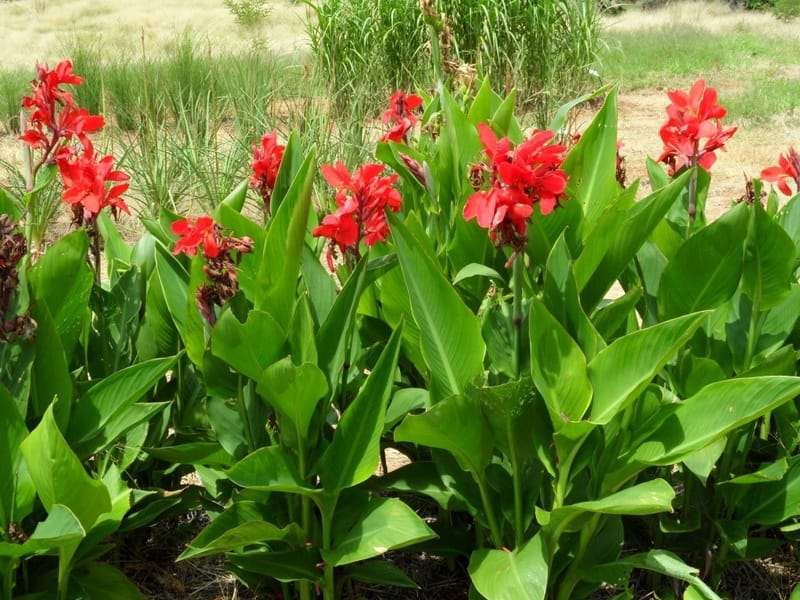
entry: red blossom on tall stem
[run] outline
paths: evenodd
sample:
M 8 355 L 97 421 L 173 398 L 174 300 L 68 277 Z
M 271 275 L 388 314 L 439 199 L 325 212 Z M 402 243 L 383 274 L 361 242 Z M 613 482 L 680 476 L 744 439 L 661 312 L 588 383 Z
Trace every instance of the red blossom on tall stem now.
M 173 255 L 183 253 L 189 256 L 196 256 L 198 248 L 202 248 L 202 255 L 205 261 L 203 268 L 207 282 L 199 286 L 196 296 L 199 311 L 208 324 L 212 326 L 216 323 L 215 305 L 221 307 L 237 293 L 239 289 L 237 270 L 241 255 L 252 251 L 252 240 L 248 237 L 239 238 L 229 235 L 224 235 L 221 227 L 208 215 L 201 215 L 194 220 L 188 218 L 175 221 L 171 226 L 172 232 L 180 237 L 173 247 Z
M 325 216 L 321 225 L 315 228 L 312 234 L 316 237 L 326 237 L 330 239 L 327 255 L 328 267 L 334 271 L 333 250 L 337 247 L 342 254 L 353 256 L 356 260 L 360 258 L 359 244 L 363 240 L 367 248 L 378 242 L 385 242 L 390 232 L 385 213 L 387 207 L 394 212 L 400 211 L 402 200 L 399 193 L 394 187 L 399 175 L 381 176 L 385 165 L 375 163 L 362 165 L 351 175 L 344 164 L 340 161 L 335 165 L 322 165 L 321 170 L 326 181 L 337 190 L 335 198 L 337 208 L 334 213 Z
M 251 185 L 257 189 L 263 200 L 265 214 L 268 218 L 271 213 L 271 199 L 277 176 L 285 150 L 285 146 L 278 143 L 277 132 L 274 131 L 263 136 L 259 145 L 253 145 L 253 160 L 250 164 L 253 171 L 250 181 Z
M 704 80 L 698 79 L 688 92 L 681 90 L 673 90 L 667 93 L 671 102 L 667 109 L 668 121 L 660 128 L 660 136 L 664 144 L 664 150 L 657 161 L 666 163 L 669 167 L 671 176 L 681 168 L 698 165 L 709 171 L 716 160 L 716 150 L 725 150 L 725 143 L 738 131 L 736 127 L 726 129 L 722 128 L 721 119 L 727 115 L 726 109 L 717 103 L 717 93 L 715 89 L 706 85 Z
M 483 123 L 478 125 L 478 132 L 489 162 L 473 169 L 471 176 L 473 183 L 481 184 L 480 174 L 489 181 L 489 189 L 475 191 L 466 202 L 463 212 L 465 220 L 476 219 L 479 226 L 488 229 L 490 237 L 497 247 L 511 246 L 515 255 L 523 250 L 527 241 L 527 220 L 533 213 L 533 206 L 538 204 L 541 214 L 546 215 L 553 211 L 565 197 L 567 174 L 560 168 L 567 149 L 561 144 L 548 144 L 554 137 L 553 131 L 534 131 L 530 137 L 514 148 L 507 137 L 498 139 L 491 127 Z
M 114 156 L 108 155 L 98 159 L 95 155 L 93 144 L 85 138 L 81 152 L 69 145 L 61 149 L 56 156 L 56 163 L 62 178 L 64 189 L 62 200 L 72 207 L 75 223 L 79 225 L 96 220 L 98 214 L 104 207 L 110 207 L 114 217 L 120 210 L 130 215 L 129 208 L 121 196 L 129 187 L 127 174 L 121 171 L 114 170 Z M 114 184 L 109 188 L 105 187 L 108 182 Z
M 407 141 L 407 134 L 419 120 L 413 112 L 422 105 L 423 100 L 420 96 L 413 94 L 404 94 L 406 93 L 398 89 L 390 98 L 390 107 L 382 115 L 382 122 L 385 124 L 394 123 L 390 130 L 381 139 L 382 142 L 393 141 L 399 143 L 403 143 Z
M 28 126 L 19 139 L 32 148 L 42 151 L 42 156 L 34 168 L 34 174 L 42 165 L 51 160 L 61 147 L 73 137 L 77 135 L 82 145 L 86 144 L 86 134 L 96 132 L 104 126 L 105 122 L 101 115 L 92 115 L 85 109 L 80 109 L 75 106 L 72 94 L 61 87 L 65 85 L 80 85 L 84 79 L 73 73 L 71 60 L 61 61 L 53 70 L 37 64 L 37 79 L 32 82 L 33 91 L 32 95 L 23 97 L 21 106 L 30 112 Z
M 768 167 L 761 171 L 760 178 L 765 182 L 777 184 L 778 189 L 785 195 L 789 196 L 793 195 L 791 189 L 788 185 L 789 181 L 793 181 L 796 187 L 797 191 L 800 191 L 800 155 L 794 148 L 790 148 L 786 157 L 782 153 L 779 157 L 778 165 Z

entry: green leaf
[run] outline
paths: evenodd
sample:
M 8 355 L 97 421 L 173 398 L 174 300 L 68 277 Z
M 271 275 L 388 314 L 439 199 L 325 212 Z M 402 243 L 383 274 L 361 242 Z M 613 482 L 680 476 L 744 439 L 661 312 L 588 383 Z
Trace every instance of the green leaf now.
M 216 222 L 221 222 L 221 212 L 225 206 L 226 207 L 236 212 L 241 212 L 245 202 L 249 185 L 249 180 L 243 180 L 229 193 L 215 209 L 212 213 L 212 216 Z
M 71 348 L 78 336 L 86 311 L 93 283 L 93 275 L 87 264 L 87 253 L 89 246 L 89 241 L 85 231 L 81 229 L 67 235 L 54 244 L 37 263 L 30 268 L 29 279 L 33 292 L 34 302 L 46 305 L 52 316 L 56 328 L 66 349 Z
M 0 440 L 0 530 L 8 532 L 8 526 L 12 519 L 17 523 L 26 516 L 31 509 L 35 490 L 27 474 L 20 449 L 20 444 L 29 434 L 23 418 L 19 413 L 15 403 L 4 387 L 0 384 L 0 431 L 4 432 Z
M 224 361 L 236 371 L 256 381 L 261 377 L 265 369 L 283 355 L 286 338 L 285 329 L 269 313 L 259 310 L 249 310 L 245 323 L 240 323 L 231 310 L 224 310 L 215 325 L 211 337 L 211 350 L 213 354 Z
M 53 504 L 45 520 L 39 522 L 31 535 L 23 544 L 0 542 L 0 562 L 4 557 L 17 558 L 39 553 L 52 552 L 61 548 L 67 549 L 76 547 L 85 536 L 86 532 L 74 514 L 66 507 L 60 504 Z
M 466 279 L 473 277 L 486 277 L 492 279 L 500 284 L 501 286 L 506 287 L 507 285 L 505 278 L 493 269 L 485 265 L 477 263 L 470 263 L 459 270 L 459 271 L 453 279 L 452 283 L 454 286 Z
M 730 299 L 738 286 L 742 273 L 744 254 L 743 247 L 748 225 L 747 204 L 741 204 L 729 211 L 710 225 L 691 236 L 680 248 L 664 270 L 658 290 L 658 303 L 662 318 L 669 318 L 700 310 L 713 309 Z
M 431 407 L 429 392 L 425 389 L 419 388 L 404 388 L 398 390 L 394 393 L 386 411 L 384 427 L 384 434 L 388 431 L 408 414 L 416 410 L 427 409 Z
M 778 524 L 800 515 L 800 459 L 796 456 L 791 458 L 789 468 L 781 479 L 754 485 L 747 494 L 742 495 L 739 499 L 736 506 L 736 518 L 747 523 L 765 526 Z
M 600 263 L 594 270 L 591 277 L 581 291 L 582 305 L 590 312 L 602 299 L 634 257 L 655 228 L 659 224 L 688 182 L 688 173 L 684 173 L 676 178 L 668 185 L 634 204 L 628 213 L 620 229 L 618 235 L 603 257 Z
M 557 431 L 567 422 L 573 422 L 581 420 L 591 403 L 593 391 L 588 375 L 585 357 L 576 343 L 547 309 L 540 299 L 533 297 L 531 301 L 531 308 L 529 320 L 531 357 L 531 375 L 536 386 L 546 403 Z
M 327 374 L 332 397 L 336 394 L 339 386 L 347 349 L 360 298 L 366 286 L 366 266 L 367 260 L 362 259 L 348 278 L 319 329 L 317 336 L 318 363 Z
M 304 540 L 304 535 L 300 527 L 295 522 L 281 529 L 266 520 L 269 516 L 268 511 L 262 506 L 254 502 L 246 501 L 237 501 L 217 517 L 193 540 L 189 543 L 187 549 L 178 557 L 177 561 L 224 553 L 231 550 L 266 541 L 288 541 L 295 545 L 301 544 Z
M 85 530 L 89 531 L 100 515 L 111 510 L 111 502 L 108 491 L 102 482 L 91 478 L 85 471 L 77 456 L 73 453 L 56 425 L 51 405 L 47 410 L 40 423 L 22 443 L 20 447 L 40 499 L 46 510 L 50 510 L 55 504 L 62 504 L 74 513 Z
M 594 393 L 591 410 L 591 421 L 597 424 L 606 424 L 628 405 L 642 392 L 652 379 L 676 353 L 694 334 L 697 329 L 707 318 L 707 313 L 697 313 L 675 319 L 637 331 L 618 339 L 596 356 L 589 364 L 587 370 Z
M 402 330 L 402 326 L 395 329 L 376 364 L 352 404 L 347 407 L 335 431 L 332 443 L 328 447 L 320 460 L 319 467 L 320 478 L 327 491 L 336 491 L 356 485 L 366 480 L 374 473 L 378 460 L 386 410 L 392 389 L 399 352 Z
M 312 149 L 308 154 L 286 194 L 269 223 L 266 240 L 257 273 L 257 281 L 264 282 L 253 299 L 256 309 L 268 311 L 278 323 L 289 323 L 295 302 L 297 284 L 300 271 L 301 259 L 310 212 L 311 194 L 313 187 L 315 154 Z
M 642 288 L 637 286 L 629 290 L 622 296 L 599 307 L 591 317 L 595 327 L 599 334 L 606 340 L 611 340 L 618 335 L 620 330 L 634 311 L 637 304 L 641 298 L 643 293 Z
M 160 291 L 170 315 L 175 325 L 185 343 L 187 338 L 186 329 L 187 312 L 190 305 L 194 306 L 196 301 L 193 296 L 189 299 L 189 274 L 181 265 L 176 258 L 167 251 L 164 246 L 157 244 L 155 258 L 155 272 L 157 279 L 150 283 L 160 285 Z M 197 262 L 203 259 L 196 257 Z
M 255 451 L 244 458 L 227 471 L 228 477 L 236 484 L 244 487 L 269 491 L 278 491 L 313 496 L 319 494 L 320 490 L 314 489 L 302 480 L 295 457 L 286 450 L 280 446 L 268 446 Z
M 112 220 L 107 211 L 101 211 L 97 216 L 97 226 L 104 243 L 105 252 L 109 271 L 113 269 L 115 264 L 118 266 L 127 266 L 131 264 L 131 260 L 132 248 L 125 242 Z
M 88 563 L 84 563 L 74 570 L 72 576 L 84 593 L 92 600 L 145 600 L 146 598 L 126 576 L 117 568 L 106 563 L 93 561 Z
M 265 370 L 262 376 L 258 379 L 257 392 L 276 411 L 283 442 L 292 449 L 308 448 L 316 442 L 316 438 L 312 438 L 312 421 L 320 405 L 320 400 L 328 393 L 328 385 L 324 374 L 315 364 L 307 363 L 297 366 L 293 364 L 290 356 L 273 364 Z
M 552 529 L 571 531 L 579 529 L 575 527 L 567 527 L 567 523 L 585 513 L 589 513 L 613 515 L 646 515 L 672 511 L 672 502 L 675 497 L 675 492 L 668 482 L 662 479 L 655 479 L 623 489 L 597 500 L 585 501 L 561 507 L 554 510 L 549 514 L 549 520 L 543 518 L 546 513 L 540 513 L 540 519 L 545 521 L 544 525 Z
M 434 538 L 436 535 L 412 509 L 397 498 L 375 498 L 369 504 L 367 508 L 350 528 L 340 536 L 334 539 L 332 549 L 321 551 L 324 561 L 335 566 L 347 565 L 383 554 L 389 551 Z
M 72 378 L 68 367 L 68 363 L 64 348 L 49 309 L 45 303 L 36 304 L 31 308 L 31 315 L 37 324 L 36 335 L 36 350 L 31 372 L 31 392 L 34 415 L 42 415 L 55 398 L 59 399 L 55 409 L 55 415 L 58 425 L 66 428 L 72 404 L 73 392 Z
M 698 577 L 699 569 L 688 566 L 677 556 L 669 551 L 661 550 L 653 550 L 649 552 L 619 558 L 613 563 L 598 566 L 593 569 L 600 575 L 608 569 L 615 571 L 629 574 L 632 569 L 644 569 L 682 580 L 692 584 L 702 596 L 708 600 L 721 600 L 721 598 Z M 623 578 L 627 581 L 627 577 Z
M 419 589 L 419 586 L 394 564 L 385 560 L 373 560 L 362 563 L 350 565 L 345 569 L 346 576 L 355 580 L 380 585 L 388 585 L 394 587 L 413 589 Z
M 430 370 L 430 384 L 431 398 L 434 403 L 450 396 L 463 393 L 465 386 L 482 372 L 485 347 L 480 330 L 480 322 L 462 301 L 440 269 L 434 258 L 425 251 L 425 247 L 397 217 L 390 215 L 390 221 L 397 252 L 410 300 L 412 314 L 421 332 L 423 356 Z
M 512 552 L 498 549 L 481 549 L 472 553 L 468 569 L 472 582 L 481 595 L 488 600 L 545 600 L 549 568 L 544 538 L 538 533 Z
M 464 396 L 452 396 L 434 405 L 425 413 L 407 416 L 394 432 L 394 439 L 399 442 L 409 442 L 433 448 L 439 448 L 450 452 L 455 458 L 462 469 L 480 476 L 488 463 L 492 452 L 492 441 L 489 428 L 476 401 Z
M 66 436 L 73 444 L 79 444 L 90 439 L 103 429 L 113 427 L 113 422 L 124 418 L 126 411 L 156 385 L 177 362 L 178 356 L 160 359 L 155 359 L 139 363 L 116 372 L 92 386 L 83 396 L 73 411 Z
M 175 464 L 198 464 L 212 466 L 231 466 L 234 462 L 233 457 L 217 442 L 193 442 L 184 444 L 151 448 L 142 448 L 146 453 L 156 458 Z
M 227 559 L 236 569 L 259 574 L 282 582 L 303 581 L 321 582 L 323 571 L 318 567 L 319 559 L 319 554 L 312 549 L 299 550 L 280 552 L 273 552 L 265 550 L 227 554 Z
M 616 179 L 617 107 L 617 89 L 612 87 L 607 96 L 605 103 L 564 161 L 563 168 L 569 175 L 567 194 L 571 201 L 580 202 L 584 210 L 584 238 L 593 231 L 600 218 L 612 205 L 619 192 L 619 186 Z
M 721 436 L 738 427 L 749 422 L 774 409 L 800 393 L 800 379 L 793 377 L 754 377 L 752 378 L 727 380 L 708 385 L 695 395 L 685 401 L 661 423 L 657 429 L 637 444 L 628 461 L 646 465 L 670 465 L 681 461 L 691 453 L 708 445 Z
M 794 242 L 779 224 L 768 215 L 758 201 L 751 206 L 751 221 L 746 243 L 742 284 L 744 292 L 752 299 L 757 300 L 760 310 L 768 309 L 779 304 L 789 291 L 790 285 L 794 280 L 793 275 L 797 253 Z

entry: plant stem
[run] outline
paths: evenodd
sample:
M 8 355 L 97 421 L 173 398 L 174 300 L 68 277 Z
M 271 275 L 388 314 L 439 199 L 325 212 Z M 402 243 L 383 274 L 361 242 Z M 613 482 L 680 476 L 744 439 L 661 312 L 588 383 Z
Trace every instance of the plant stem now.
M 310 531 L 311 519 L 312 515 L 311 508 L 311 499 L 304 495 L 301 498 L 301 526 L 307 541 L 311 539 Z M 298 444 L 298 451 L 299 465 L 301 480 L 305 482 L 307 475 L 307 463 L 306 450 L 304 440 L 300 432 L 297 432 Z M 301 600 L 311 600 L 311 582 L 303 580 L 299 582 L 300 594 Z
M 696 215 L 697 188 L 698 174 L 698 167 L 697 148 L 691 160 L 691 168 L 693 169 L 690 177 L 688 191 L 688 217 L 687 238 L 691 236 Z
M 515 256 L 513 264 L 513 305 L 512 312 L 513 350 L 513 370 L 515 378 L 520 378 L 521 334 L 522 312 L 523 277 L 524 275 L 524 254 L 520 252 Z
M 322 539 L 323 549 L 328 550 L 332 549 L 332 519 L 336 504 L 335 500 L 330 507 L 326 507 L 325 510 L 320 509 L 322 521 Z M 326 561 L 324 565 L 323 600 L 335 600 L 335 595 L 334 566 Z
M 492 542 L 498 550 L 503 547 L 503 542 L 501 532 L 496 519 L 489 494 L 484 483 L 477 476 L 476 478 L 479 488 L 484 510 L 487 516 Z
M 557 600 L 570 600 L 575 587 L 580 580 L 578 572 L 582 558 L 585 554 L 588 547 L 594 537 L 598 522 L 600 518 L 600 514 L 594 514 L 587 526 L 581 529 L 579 548 L 570 562 L 570 564 L 559 587 L 557 595 Z
M 518 460 L 516 449 L 515 438 L 513 428 L 512 420 L 509 416 L 506 421 L 506 430 L 509 443 L 509 457 L 512 468 L 512 477 L 514 501 L 514 526 L 515 548 L 519 548 L 524 540 L 523 506 L 522 479 L 521 467 Z
M 249 453 L 255 451 L 255 442 L 252 431 L 244 394 L 244 386 L 242 374 L 237 375 L 237 395 L 236 402 L 238 411 L 243 424 L 246 439 Z

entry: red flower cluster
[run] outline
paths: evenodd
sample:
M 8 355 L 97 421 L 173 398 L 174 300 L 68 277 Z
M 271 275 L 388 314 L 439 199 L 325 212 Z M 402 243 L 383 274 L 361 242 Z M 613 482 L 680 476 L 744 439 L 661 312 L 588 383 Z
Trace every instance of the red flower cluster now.
M 202 215 L 193 222 L 191 218 L 174 221 L 171 227 L 172 232 L 180 237 L 173 249 L 174 254 L 184 253 L 189 256 L 194 256 L 201 245 L 206 262 L 203 268 L 208 282 L 198 288 L 196 298 L 200 313 L 209 324 L 213 326 L 216 320 L 215 306 L 222 306 L 238 292 L 237 266 L 242 254 L 252 252 L 252 240 L 247 237 L 240 238 L 222 235 L 222 230 L 209 215 Z M 231 254 L 234 250 L 237 253 L 235 257 Z
M 715 150 L 725 150 L 724 145 L 736 132 L 737 128 L 722 129 L 721 119 L 727 114 L 726 109 L 717 103 L 717 92 L 713 87 L 706 87 L 704 79 L 696 81 L 688 93 L 682 90 L 673 90 L 668 93 L 671 103 L 667 108 L 668 120 L 660 130 L 660 136 L 664 144 L 664 150 L 658 160 L 667 164 L 670 168 L 671 175 L 681 168 L 696 164 L 707 170 L 711 168 L 716 160 Z
M 321 225 L 313 230 L 314 237 L 326 237 L 331 240 L 327 257 L 329 268 L 333 270 L 333 247 L 337 246 L 342 253 L 348 252 L 359 258 L 359 242 L 363 239 L 368 248 L 379 241 L 384 243 L 389 233 L 385 212 L 386 206 L 395 213 L 401 209 L 402 200 L 398 192 L 392 185 L 399 179 L 397 174 L 384 177 L 380 176 L 385 167 L 381 164 L 365 164 L 358 168 L 352 176 L 340 160 L 336 165 L 322 165 L 321 172 L 328 183 L 337 189 L 335 200 L 338 207 L 335 212 L 324 217 Z
M 278 143 L 276 131 L 263 135 L 260 146 L 253 145 L 253 160 L 250 164 L 253 171 L 250 181 L 251 185 L 257 189 L 263 200 L 266 214 L 270 215 L 270 203 L 277 176 L 285 150 L 285 146 Z
M 398 90 L 390 97 L 390 108 L 383 113 L 382 118 L 384 124 L 394 123 L 390 131 L 381 138 L 381 142 L 393 141 L 399 143 L 405 143 L 408 131 L 418 122 L 418 118 L 412 112 L 422 105 L 423 100 L 420 96 L 413 94 L 406 95 L 403 91 Z
M 34 149 L 42 151 L 42 156 L 34 168 L 34 173 L 46 162 L 54 161 L 57 165 L 64 185 L 62 200 L 72 207 L 75 224 L 94 223 L 97 215 L 105 206 L 110 206 L 115 218 L 119 209 L 129 214 L 129 210 L 121 196 L 128 188 L 128 175 L 114 169 L 114 157 L 109 155 L 101 158 L 96 155 L 93 145 L 86 134 L 98 131 L 105 123 L 102 116 L 89 114 L 87 110 L 76 107 L 71 93 L 63 89 L 62 85 L 80 85 L 84 79 L 74 74 L 71 61 L 66 60 L 59 63 L 53 70 L 37 65 L 38 78 L 32 83 L 33 95 L 23 97 L 22 106 L 30 111 L 29 126 L 19 139 Z M 73 138 L 77 138 L 77 144 L 69 145 Z M 109 188 L 105 187 L 108 182 L 114 184 Z
M 114 156 L 108 155 L 96 160 L 92 143 L 86 138 L 83 142 L 82 152 L 71 146 L 64 146 L 55 157 L 63 181 L 64 189 L 62 200 L 72 207 L 75 222 L 79 224 L 93 220 L 103 208 L 110 206 L 113 216 L 117 216 L 119 210 L 129 214 L 129 208 L 121 196 L 129 187 L 129 183 L 117 183 L 106 189 L 106 183 L 125 182 L 130 178 L 125 172 L 113 170 Z
M 83 145 L 86 140 L 85 134 L 94 132 L 102 128 L 105 123 L 102 116 L 89 114 L 85 109 L 78 109 L 74 104 L 72 94 L 62 89 L 65 84 L 80 85 L 83 79 L 73 73 L 71 60 L 61 61 L 52 72 L 45 66 L 37 65 L 38 79 L 33 82 L 33 95 L 23 97 L 22 106 L 31 112 L 29 119 L 29 126 L 20 138 L 25 143 L 34 149 L 43 150 L 46 158 L 63 141 L 67 141 L 77 135 Z
M 800 192 L 800 155 L 794 148 L 790 148 L 787 156 L 780 155 L 778 165 L 769 167 L 763 170 L 760 175 L 760 179 L 767 182 L 777 184 L 778 189 L 784 194 L 788 196 L 793 195 L 788 184 L 790 180 L 794 182 L 798 192 Z
M 515 252 L 523 251 L 526 242 L 527 220 L 533 212 L 533 205 L 537 203 L 543 216 L 552 212 L 564 195 L 567 183 L 566 173 L 560 169 L 566 150 L 563 145 L 547 143 L 555 136 L 552 131 L 534 131 L 531 137 L 512 149 L 510 140 L 506 137 L 499 139 L 487 124 L 478 124 L 478 131 L 489 161 L 488 165 L 480 165 L 470 174 L 476 188 L 481 186 L 487 174 L 491 185 L 490 189 L 476 191 L 466 202 L 463 213 L 465 220 L 476 218 L 479 226 L 489 229 L 490 238 L 498 247 L 511 246 Z

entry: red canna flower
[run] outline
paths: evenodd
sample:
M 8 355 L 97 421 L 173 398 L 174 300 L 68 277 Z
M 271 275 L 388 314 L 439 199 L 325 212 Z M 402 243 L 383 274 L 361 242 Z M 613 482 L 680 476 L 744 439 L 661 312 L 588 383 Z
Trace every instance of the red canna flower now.
M 721 119 L 727 114 L 726 109 L 717 103 L 717 93 L 715 89 L 706 85 L 704 80 L 698 79 L 688 92 L 681 90 L 673 90 L 668 93 L 671 103 L 667 108 L 668 121 L 660 128 L 660 136 L 664 144 L 664 150 L 657 161 L 669 164 L 671 175 L 683 167 L 688 167 L 696 164 L 708 170 L 712 167 L 716 160 L 715 150 L 725 150 L 724 144 L 736 133 L 737 128 L 722 129 Z
M 388 124 L 393 122 L 394 124 L 390 131 L 381 138 L 381 142 L 393 141 L 399 143 L 405 143 L 408 133 L 419 120 L 413 112 L 422 105 L 423 100 L 420 96 L 413 94 L 405 94 L 405 92 L 398 90 L 390 97 L 390 107 L 383 113 L 382 118 L 383 123 Z
M 206 258 L 215 258 L 219 255 L 220 249 L 217 239 L 218 235 L 218 227 L 209 215 L 200 215 L 193 223 L 191 218 L 174 221 L 171 226 L 172 232 L 180 237 L 173 249 L 173 254 L 177 255 L 182 252 L 189 256 L 195 256 L 198 246 L 203 245 L 203 253 Z
M 116 217 L 117 209 L 129 214 L 129 210 L 121 195 L 129 188 L 127 181 L 129 177 L 126 173 L 114 170 L 114 157 L 110 155 L 96 159 L 92 143 L 86 138 L 81 152 L 70 146 L 62 148 L 56 156 L 56 161 L 65 188 L 61 200 L 73 207 L 76 222 L 80 224 L 86 221 L 92 222 L 103 208 L 109 206 Z M 105 187 L 108 182 L 119 182 L 109 188 Z
M 29 119 L 29 126 L 19 139 L 33 148 L 44 151 L 44 161 L 52 154 L 60 143 L 76 136 L 80 138 L 81 143 L 85 145 L 85 134 L 94 132 L 102 128 L 105 124 L 103 116 L 89 114 L 86 109 L 79 109 L 73 104 L 73 95 L 60 87 L 65 84 L 80 85 L 83 79 L 72 72 L 72 62 L 67 60 L 60 62 L 52 72 L 45 67 L 37 65 L 38 79 L 33 82 L 33 95 L 23 97 L 22 106 L 31 112 Z
M 385 242 L 389 233 L 385 212 L 386 207 L 395 212 L 400 210 L 402 201 L 398 191 L 393 187 L 398 178 L 397 174 L 384 177 L 380 176 L 385 167 L 381 164 L 365 164 L 358 168 L 352 176 L 340 160 L 336 165 L 322 165 L 321 172 L 328 183 L 337 189 L 335 200 L 338 207 L 335 212 L 324 217 L 321 225 L 313 230 L 314 237 L 326 237 L 331 240 L 327 257 L 329 266 L 333 271 L 333 259 L 332 252 L 334 245 L 343 253 L 349 253 L 358 258 L 360 255 L 358 246 L 361 240 L 369 247 L 380 241 Z
M 253 171 L 250 181 L 251 185 L 256 187 L 264 202 L 266 214 L 270 214 L 270 202 L 272 193 L 285 150 L 285 146 L 278 143 L 277 138 L 277 131 L 263 135 L 259 146 L 253 145 L 253 160 L 250 164 Z
M 760 177 L 763 181 L 777 184 L 778 189 L 787 196 L 791 196 L 792 192 L 788 184 L 790 180 L 794 182 L 798 191 L 800 191 L 800 155 L 794 148 L 790 148 L 787 156 L 779 155 L 779 165 L 769 167 L 762 170 Z
M 490 238 L 498 247 L 511 246 L 515 252 L 522 251 L 526 242 L 527 220 L 533 213 L 533 206 L 537 203 L 542 214 L 546 215 L 553 211 L 564 197 L 567 181 L 566 173 L 560 169 L 566 149 L 562 144 L 548 144 L 554 137 L 553 131 L 534 131 L 531 137 L 512 149 L 510 140 L 505 137 L 498 140 L 492 129 L 487 124 L 478 124 L 478 131 L 489 163 L 473 170 L 471 177 L 474 183 L 479 183 L 476 174 L 480 168 L 492 186 L 486 190 L 478 190 L 470 196 L 465 205 L 463 215 L 466 220 L 476 219 L 479 226 L 489 229 Z

